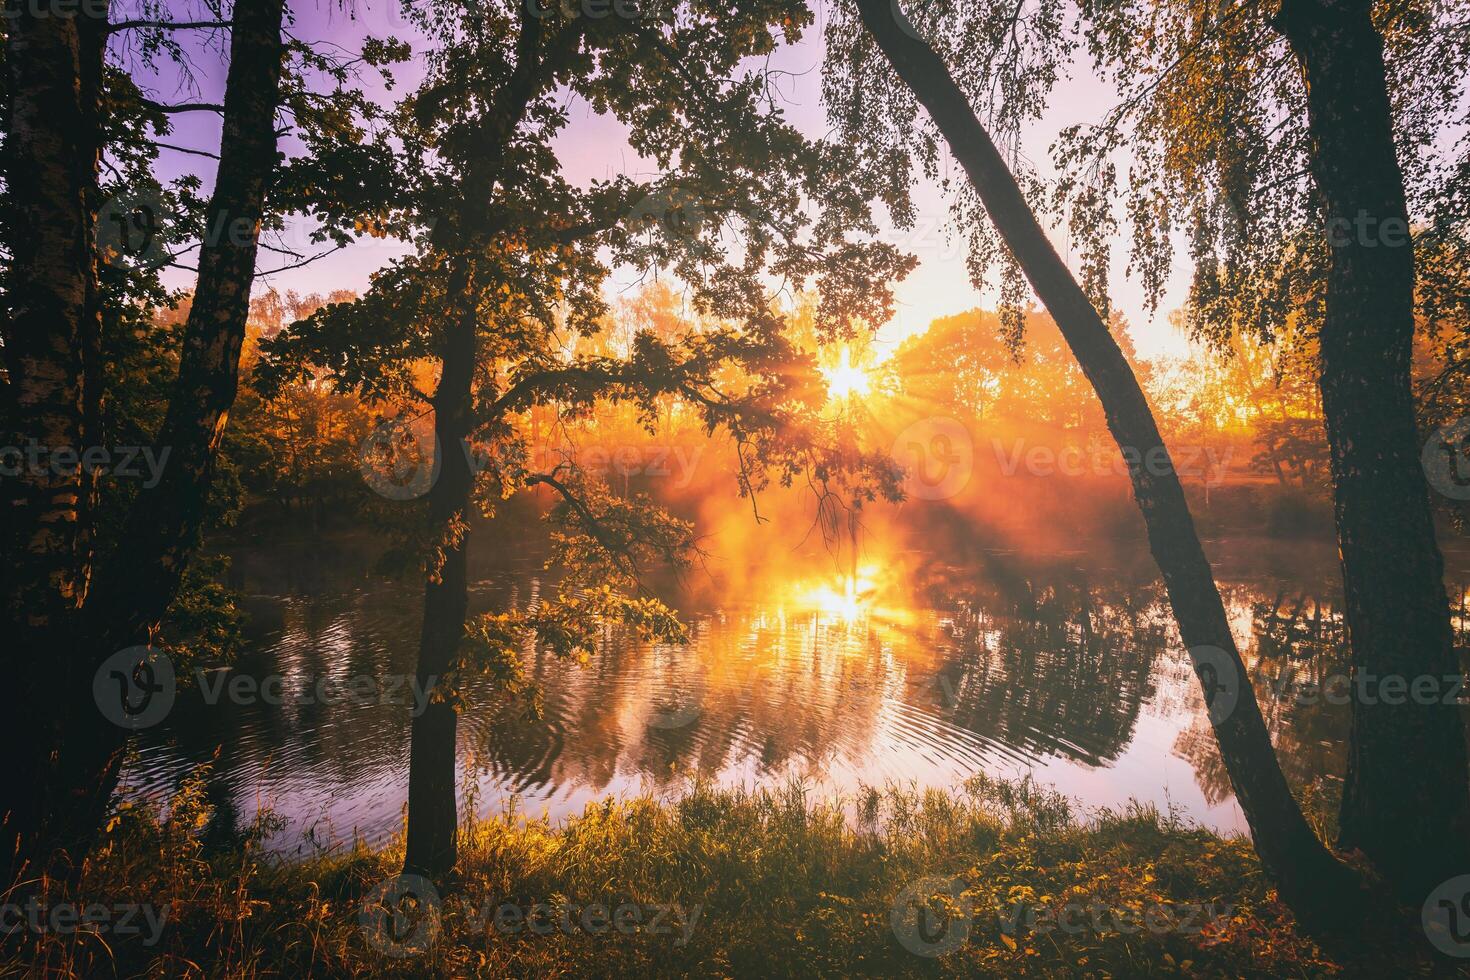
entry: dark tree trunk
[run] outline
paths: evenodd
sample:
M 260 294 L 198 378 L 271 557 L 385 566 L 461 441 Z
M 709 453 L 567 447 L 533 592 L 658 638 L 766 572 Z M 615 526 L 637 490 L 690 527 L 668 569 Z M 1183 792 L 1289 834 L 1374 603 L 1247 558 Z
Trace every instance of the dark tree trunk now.
M 7 574 L 17 576 L 4 601 L 13 621 L 44 632 L 82 606 L 88 568 L 82 553 L 83 468 L 48 466 L 56 449 L 80 451 L 86 443 L 85 352 L 97 331 L 94 286 L 96 279 L 95 221 L 98 157 L 96 77 L 100 71 L 102 25 L 91 16 L 66 16 L 28 4 L 7 5 L 7 62 L 11 100 L 6 156 L 9 203 L 7 237 L 12 253 L 7 294 L 10 320 L 4 326 L 4 352 L 9 379 L 6 402 L 8 447 L 36 444 L 48 453 L 41 466 L 24 465 L 4 482 L 4 520 L 9 539 Z
M 173 598 L 204 519 L 204 505 L 229 411 L 235 399 L 265 198 L 277 161 L 275 122 L 284 49 L 281 33 L 283 0 L 241 0 L 234 11 L 230 65 L 225 98 L 220 161 L 200 255 L 198 281 L 186 326 L 179 371 L 156 446 L 170 453 L 157 486 L 140 494 L 127 522 L 118 560 L 101 570 L 88 616 L 94 633 L 114 643 L 136 642 L 161 620 Z
M 99 88 L 105 42 L 105 4 L 55 10 L 37 4 L 7 3 L 6 59 L 11 97 L 5 159 L 8 197 L 6 237 L 12 256 L 7 285 L 8 318 L 2 325 L 8 381 L 3 390 L 3 445 L 44 451 L 37 466 L 22 461 L 18 473 L 6 476 L 0 494 L 0 539 L 6 547 L 0 580 L 11 677 L 0 695 L 0 710 L 20 736 L 0 796 L 0 843 L 6 860 L 22 861 L 20 844 L 36 840 L 42 811 L 30 805 L 33 793 L 50 772 L 50 756 L 31 747 L 50 744 L 62 721 L 55 709 L 60 655 L 75 648 L 80 609 L 86 597 L 91 568 L 90 499 L 95 480 L 73 461 L 68 465 L 55 454 L 61 449 L 79 455 L 96 437 L 97 383 L 100 325 L 94 228 L 98 202 Z
M 24 786 L 25 798 L 16 803 L 39 833 L 39 853 L 64 847 L 75 857 L 84 853 L 94 836 L 115 784 L 127 733 L 102 716 L 92 698 L 93 672 L 118 649 L 146 641 L 171 604 L 202 525 L 215 456 L 235 393 L 265 194 L 276 163 L 275 117 L 284 49 L 281 34 L 283 0 L 242 0 L 235 8 L 218 174 L 199 262 L 199 277 L 185 333 L 180 369 L 156 446 L 169 453 L 158 486 L 140 493 L 112 559 L 98 570 L 72 643 L 60 648 L 70 655 L 51 654 L 59 686 L 44 700 L 48 714 L 59 723 L 54 737 L 36 740 L 47 777 Z M 95 297 L 95 268 L 90 286 Z
M 465 446 L 473 428 L 473 379 L 478 343 L 476 314 L 472 308 L 452 325 L 443 345 L 441 377 L 434 397 L 436 477 L 429 493 L 431 526 L 442 535 L 443 564 L 426 582 L 417 675 L 420 690 L 431 691 L 449 672 L 463 638 L 467 606 L 467 560 L 469 506 L 474 476 Z M 457 861 L 457 711 L 449 701 L 432 701 L 412 722 L 405 871 L 442 881 Z M 469 272 L 457 272 L 449 295 L 471 296 Z
M 533 99 L 554 76 L 559 61 L 576 50 L 581 29 L 562 32 L 557 47 L 544 58 L 540 47 L 546 22 L 527 7 L 521 10 L 515 69 L 485 117 L 461 187 L 467 200 L 458 213 L 447 215 L 435 228 L 434 247 L 455 258 L 446 294 L 459 307 L 442 343 L 440 380 L 434 397 L 437 473 L 429 497 L 432 529 L 442 536 L 443 566 L 427 580 L 417 675 L 421 690 L 429 691 L 446 675 L 463 639 L 468 602 L 466 560 L 470 503 L 474 477 L 467 445 L 474 430 L 474 380 L 479 348 L 479 294 L 473 254 L 497 233 L 485 206 L 496 184 L 511 137 Z M 432 703 L 412 721 L 405 871 L 443 881 L 457 861 L 457 714 L 451 704 Z
M 1405 899 L 1417 904 L 1439 881 L 1470 870 L 1470 784 L 1460 708 L 1452 704 L 1386 703 L 1376 688 L 1377 678 L 1432 676 L 1443 692 L 1443 678 L 1461 674 L 1452 643 L 1449 608 L 1417 436 L 1411 378 L 1415 274 L 1403 177 L 1396 156 L 1382 37 L 1371 21 L 1369 0 L 1284 0 L 1277 22 L 1299 61 L 1307 91 L 1311 165 L 1331 249 L 1321 347 L 1320 384 L 1329 445 L 1347 622 L 1355 677 L 1349 758 L 1342 803 L 1340 847 L 1361 850 Z
M 983 202 L 993 223 L 1051 314 L 1103 405 L 1110 430 L 1121 450 L 1146 465 L 1129 464 L 1132 486 L 1176 619 L 1208 703 L 1234 698 L 1233 710 L 1212 711 L 1212 726 L 1235 793 L 1250 825 L 1256 850 L 1294 912 L 1315 927 L 1329 928 L 1352 894 L 1353 876 L 1324 846 L 1307 824 L 1281 772 L 1178 479 L 1144 395 L 1131 368 L 1106 325 L 1050 243 L 999 152 L 938 56 L 895 19 L 899 7 L 891 0 L 857 0 L 863 21 L 896 71 L 932 116 Z

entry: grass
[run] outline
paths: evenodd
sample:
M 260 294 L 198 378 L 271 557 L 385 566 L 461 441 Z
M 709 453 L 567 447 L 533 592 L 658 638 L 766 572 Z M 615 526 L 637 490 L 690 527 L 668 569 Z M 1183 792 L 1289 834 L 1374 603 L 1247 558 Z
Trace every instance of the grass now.
M 164 814 L 138 807 L 122 810 L 74 887 L 34 881 L 40 904 L 146 902 L 168 915 L 157 942 L 103 932 L 15 931 L 0 946 L 0 974 L 58 976 L 752 976 L 1310 976 L 1369 973 L 1371 964 L 1337 964 L 1297 931 L 1264 877 L 1247 840 L 1219 837 L 1143 805 L 1079 819 L 1066 799 L 1031 782 L 1001 782 L 978 776 L 951 792 L 866 788 L 855 799 L 815 801 L 797 784 L 773 792 L 718 789 L 698 782 L 676 799 L 604 800 L 558 826 L 510 812 L 465 826 L 456 882 L 436 905 L 420 904 L 396 932 L 386 912 L 363 927 L 363 907 L 400 870 L 401 847 L 352 850 L 282 863 L 262 854 L 270 820 L 227 848 L 205 843 L 208 812 L 198 780 L 186 785 Z M 1429 962 L 1399 952 L 1395 973 L 1428 972 Z M 395 937 L 408 947 L 432 934 L 422 953 L 391 946 Z

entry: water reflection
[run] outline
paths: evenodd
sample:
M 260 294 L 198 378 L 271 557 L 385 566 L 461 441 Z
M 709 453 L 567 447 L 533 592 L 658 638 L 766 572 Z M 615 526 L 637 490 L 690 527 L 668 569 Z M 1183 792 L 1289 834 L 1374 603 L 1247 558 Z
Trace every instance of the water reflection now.
M 543 690 L 544 716 L 535 722 L 486 691 L 472 693 L 460 740 L 483 807 L 497 808 L 514 794 L 527 810 L 566 814 L 602 794 L 674 789 L 696 771 L 728 783 L 778 782 L 797 776 L 833 793 L 891 779 L 946 786 L 980 769 L 1009 777 L 1030 772 L 1093 805 L 1115 805 L 1133 796 L 1174 806 L 1222 830 L 1243 827 L 1202 711 L 1196 681 L 1177 645 L 1161 587 L 1141 574 L 1058 563 L 1026 569 L 993 555 L 980 575 L 974 567 L 933 567 L 920 577 L 865 567 L 849 578 L 787 581 L 769 574 L 759 590 L 690 612 L 692 643 L 687 649 L 638 642 L 620 629 L 607 630 L 598 655 L 582 668 L 543 655 L 529 669 Z M 316 680 L 411 674 L 418 631 L 418 599 L 411 588 L 252 599 L 253 651 L 235 670 L 257 679 L 283 674 L 281 703 L 207 703 L 201 691 L 184 692 L 166 723 L 140 734 L 125 778 L 134 794 L 163 794 L 197 765 L 214 760 L 209 790 L 224 823 L 247 823 L 260 806 L 270 806 L 288 821 L 277 847 L 378 838 L 400 829 L 406 788 L 409 705 L 313 698 Z M 1328 592 L 1334 568 L 1319 567 L 1304 598 L 1299 570 L 1292 581 L 1237 569 L 1222 589 L 1288 776 L 1297 787 L 1329 787 L 1342 773 L 1347 707 L 1329 703 L 1298 704 L 1282 671 L 1318 679 L 1342 668 L 1342 612 Z M 536 571 L 488 573 L 471 598 L 478 610 L 536 603 L 542 584 Z

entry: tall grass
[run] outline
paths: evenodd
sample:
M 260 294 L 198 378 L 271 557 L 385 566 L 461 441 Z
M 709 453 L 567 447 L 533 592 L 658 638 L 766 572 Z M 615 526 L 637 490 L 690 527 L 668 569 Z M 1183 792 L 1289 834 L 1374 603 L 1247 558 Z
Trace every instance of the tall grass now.
M 894 786 L 865 788 L 853 798 L 817 800 L 799 783 L 773 791 L 724 789 L 696 781 L 674 799 L 606 799 L 560 825 L 507 812 L 465 823 L 459 869 L 429 918 L 438 928 L 426 951 L 406 956 L 360 922 L 365 899 L 400 870 L 401 847 L 364 848 L 283 861 L 268 858 L 261 843 L 275 828 L 267 818 L 228 846 L 207 843 L 208 810 L 197 781 L 186 786 L 164 812 L 125 807 L 74 887 L 47 880 L 22 883 L 8 898 L 34 893 L 43 907 L 62 902 L 150 902 L 168 914 L 159 942 L 93 932 L 16 931 L 3 941 L 0 973 L 56 976 L 840 976 L 871 975 L 1118 976 L 1313 976 L 1339 969 L 1297 931 L 1274 898 L 1247 841 L 1221 838 L 1144 805 L 1079 818 L 1066 799 L 1030 781 L 1004 782 L 977 776 L 950 792 Z M 1193 929 L 1111 929 L 1120 911 L 1204 907 L 1229 908 Z M 1101 929 L 1086 919 L 1080 931 L 1028 926 L 1016 911 L 1064 908 L 1103 910 Z M 643 920 L 637 929 L 602 926 L 595 906 L 637 908 Z M 495 909 L 541 910 L 536 930 L 512 912 L 497 929 Z M 648 920 L 662 907 L 659 929 Z

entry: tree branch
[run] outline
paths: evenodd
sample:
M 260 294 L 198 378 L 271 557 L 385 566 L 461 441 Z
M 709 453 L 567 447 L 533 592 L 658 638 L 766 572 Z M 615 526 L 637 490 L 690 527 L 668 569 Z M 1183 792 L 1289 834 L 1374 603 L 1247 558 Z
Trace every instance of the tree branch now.
M 585 501 L 569 486 L 555 477 L 553 473 L 533 475 L 526 480 L 526 486 L 545 485 L 554 490 L 578 516 L 587 531 L 609 555 L 626 563 L 629 571 L 636 579 L 639 567 L 636 557 L 626 545 L 619 544 L 613 534 L 599 518 L 591 512 Z
M 232 21 L 198 21 L 172 22 L 153 20 L 141 19 L 116 22 L 108 25 L 107 30 L 108 34 L 137 29 L 185 30 L 192 29 L 227 29 L 233 26 Z
M 152 141 L 154 146 L 159 148 L 187 154 L 205 157 L 217 160 L 219 159 L 219 154 L 209 151 L 185 147 L 169 143 L 158 141 Z
M 168 114 L 202 111 L 224 114 L 224 105 L 215 103 L 198 103 L 164 104 L 146 98 L 141 100 L 145 107 L 157 112 Z
M 257 273 L 258 276 L 266 276 L 303 267 L 337 252 L 345 248 L 346 244 L 340 244 L 311 256 L 306 257 L 296 263 L 268 270 L 264 270 Z

